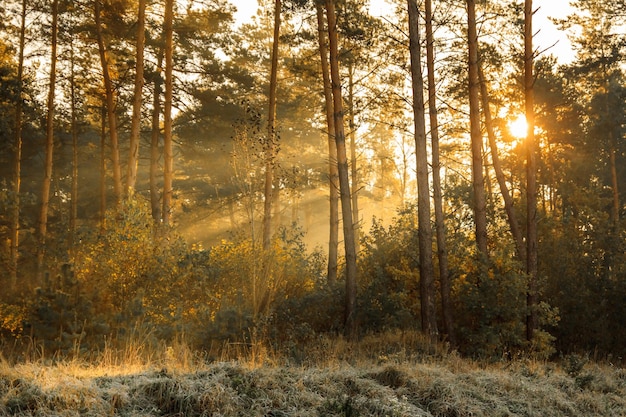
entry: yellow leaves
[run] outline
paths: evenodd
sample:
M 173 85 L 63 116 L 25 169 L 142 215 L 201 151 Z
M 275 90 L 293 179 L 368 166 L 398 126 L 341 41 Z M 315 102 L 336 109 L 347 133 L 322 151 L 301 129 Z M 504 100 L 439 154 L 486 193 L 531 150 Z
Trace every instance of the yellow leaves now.
M 26 309 L 20 306 L 10 304 L 0 303 L 0 329 L 9 331 L 15 334 L 20 334 L 23 329 L 23 324 L 26 319 Z

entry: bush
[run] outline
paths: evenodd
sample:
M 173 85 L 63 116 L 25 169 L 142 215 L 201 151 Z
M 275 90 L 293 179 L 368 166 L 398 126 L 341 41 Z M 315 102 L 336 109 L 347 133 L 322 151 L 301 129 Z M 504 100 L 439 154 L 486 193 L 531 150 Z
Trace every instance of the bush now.
M 414 329 L 419 321 L 419 274 L 418 270 L 419 260 L 415 211 L 413 207 L 399 213 L 390 226 L 385 227 L 375 219 L 369 236 L 364 237 L 359 263 L 358 313 L 361 330 L 365 332 L 375 332 L 394 329 Z
M 468 354 L 481 357 L 499 357 L 509 352 L 523 349 L 525 345 L 526 289 L 526 277 L 516 262 L 504 256 L 494 256 L 490 262 L 481 261 L 476 259 L 468 259 L 464 267 L 465 272 L 461 273 L 453 284 L 453 296 L 457 321 L 459 341 L 461 350 Z
M 156 230 L 146 201 L 138 197 L 124 202 L 119 210 L 107 212 L 106 230 L 83 235 L 70 263 L 62 265 L 54 278 L 46 278 L 29 307 L 29 329 L 49 350 L 63 352 L 77 349 L 77 344 L 83 349 L 101 349 L 112 337 L 124 339 L 140 325 L 145 326 L 158 339 L 171 339 L 178 333 L 184 332 L 198 315 L 197 306 L 202 302 L 203 278 L 201 271 L 202 253 L 189 250 L 183 241 L 172 233 Z
M 212 310 L 206 320 L 202 338 L 205 346 L 218 342 L 241 340 L 254 328 L 279 340 L 293 338 L 300 330 L 310 326 L 304 312 L 311 311 L 306 301 L 321 295 L 318 291 L 325 281 L 324 274 L 324 258 L 319 251 L 308 252 L 302 240 L 302 232 L 295 226 L 291 228 L 281 228 L 273 237 L 270 249 L 264 253 L 258 242 L 241 235 L 212 248 L 209 257 L 209 285 L 206 290 L 211 293 Z

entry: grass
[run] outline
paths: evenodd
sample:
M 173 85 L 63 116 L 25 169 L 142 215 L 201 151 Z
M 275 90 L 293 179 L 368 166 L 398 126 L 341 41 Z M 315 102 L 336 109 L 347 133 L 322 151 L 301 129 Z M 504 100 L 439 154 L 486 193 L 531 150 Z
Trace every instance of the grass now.
M 464 359 L 442 347 L 430 348 L 416 334 L 390 334 L 380 337 L 365 338 L 358 344 L 351 344 L 342 339 L 321 338 L 296 355 L 283 355 L 257 342 L 246 345 L 224 345 L 219 360 L 209 363 L 190 351 L 182 341 L 151 350 L 138 346 L 117 351 L 109 349 L 89 361 L 79 358 L 49 362 L 44 359 L 15 363 L 0 358 L 0 415 L 35 416 L 378 416 L 626 416 L 626 370 L 606 364 L 592 363 L 576 356 L 559 362 L 523 361 L 484 363 Z

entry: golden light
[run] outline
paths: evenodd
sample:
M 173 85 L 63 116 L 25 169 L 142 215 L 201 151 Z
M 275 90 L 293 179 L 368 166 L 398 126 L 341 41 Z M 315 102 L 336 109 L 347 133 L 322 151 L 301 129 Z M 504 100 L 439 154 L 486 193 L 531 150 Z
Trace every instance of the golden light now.
M 508 123 L 508 127 L 510 132 L 514 137 L 518 139 L 524 139 L 527 135 L 528 125 L 526 120 L 525 115 L 521 115 Z

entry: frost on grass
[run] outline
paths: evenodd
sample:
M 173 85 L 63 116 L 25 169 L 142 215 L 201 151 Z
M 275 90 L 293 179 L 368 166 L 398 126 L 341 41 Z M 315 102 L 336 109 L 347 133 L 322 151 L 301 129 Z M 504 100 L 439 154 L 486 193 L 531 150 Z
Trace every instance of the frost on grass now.
M 626 373 L 621 369 L 588 365 L 574 375 L 565 368 L 552 364 L 527 364 L 476 366 L 452 366 L 443 360 L 434 363 L 404 362 L 382 364 L 362 362 L 357 365 L 339 364 L 329 367 L 304 367 L 271 365 L 253 368 L 244 363 L 231 362 L 203 365 L 193 372 L 171 369 L 147 369 L 128 372 L 103 368 L 75 368 L 64 366 L 36 366 L 0 367 L 0 415 L 35 416 L 270 416 L 278 417 L 319 416 L 418 416 L 556 416 L 588 415 L 603 416 L 626 416 Z

